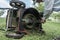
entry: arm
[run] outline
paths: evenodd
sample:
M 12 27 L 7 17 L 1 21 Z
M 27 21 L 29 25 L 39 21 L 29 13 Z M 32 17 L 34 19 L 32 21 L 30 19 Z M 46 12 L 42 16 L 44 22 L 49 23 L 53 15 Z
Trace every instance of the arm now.
M 55 0 L 44 0 L 44 9 L 43 16 L 41 22 L 44 23 L 45 22 L 48 17 L 49 19 L 49 17 L 53 11 L 54 1 Z
M 55 0 L 45 0 L 44 3 L 44 12 L 43 16 L 45 19 L 49 18 L 49 17 L 53 11 L 54 1 Z

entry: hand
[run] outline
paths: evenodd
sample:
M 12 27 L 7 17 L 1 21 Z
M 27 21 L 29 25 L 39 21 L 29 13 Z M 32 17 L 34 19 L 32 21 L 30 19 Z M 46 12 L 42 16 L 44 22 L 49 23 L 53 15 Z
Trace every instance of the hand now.
M 43 17 L 41 20 L 41 23 L 45 23 L 46 21 L 45 17 L 44 19 Z

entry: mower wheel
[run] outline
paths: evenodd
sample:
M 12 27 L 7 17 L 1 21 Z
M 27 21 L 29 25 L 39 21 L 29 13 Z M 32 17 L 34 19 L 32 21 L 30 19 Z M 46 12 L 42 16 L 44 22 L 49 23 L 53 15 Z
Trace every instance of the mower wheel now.
M 23 37 L 25 35 L 21 33 L 22 34 L 10 33 L 6 33 L 6 37 L 10 38 L 19 39 Z

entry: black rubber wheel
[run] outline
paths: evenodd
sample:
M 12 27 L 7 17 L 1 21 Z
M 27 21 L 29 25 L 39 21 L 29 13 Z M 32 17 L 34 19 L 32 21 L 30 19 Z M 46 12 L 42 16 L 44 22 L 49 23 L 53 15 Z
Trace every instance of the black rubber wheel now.
M 29 20 L 32 21 L 32 22 L 29 23 L 29 22 L 28 23 L 27 22 L 25 23 L 26 25 L 25 25 L 25 28 L 27 28 L 27 29 L 32 29 L 36 27 L 39 27 L 39 24 L 40 24 L 40 27 L 42 28 L 41 23 L 40 23 L 40 20 L 39 20 L 40 18 L 39 18 L 40 16 L 39 15 L 38 12 L 34 9 L 32 7 L 31 9 L 28 9 L 24 12 L 22 20 L 23 19 L 23 22 L 26 17 L 26 20 L 25 21 L 27 20 L 28 22 Z M 30 18 L 29 18 L 30 17 Z M 32 20 L 31 20 L 32 19 Z M 32 26 L 32 27 L 31 27 Z
M 25 35 L 22 33 L 20 34 L 14 33 L 9 32 L 11 33 L 6 33 L 6 37 L 10 38 L 19 39 L 23 37 Z

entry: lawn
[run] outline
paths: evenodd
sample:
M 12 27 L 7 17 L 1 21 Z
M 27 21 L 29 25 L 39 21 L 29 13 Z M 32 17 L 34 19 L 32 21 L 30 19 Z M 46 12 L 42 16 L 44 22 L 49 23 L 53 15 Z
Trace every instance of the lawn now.
M 42 34 L 38 33 L 31 31 L 33 32 L 28 35 L 25 35 L 24 37 L 20 39 L 16 39 L 10 38 L 5 37 L 5 33 L 7 33 L 3 30 L 0 30 L 0 40 L 53 40 L 55 37 L 60 36 L 60 23 L 51 22 L 47 21 L 44 25 L 43 23 L 43 29 L 45 30 L 46 34 L 44 35 L 40 35 Z M 0 18 L 0 29 L 5 29 L 6 25 L 4 24 L 6 23 L 5 20 L 6 19 Z

